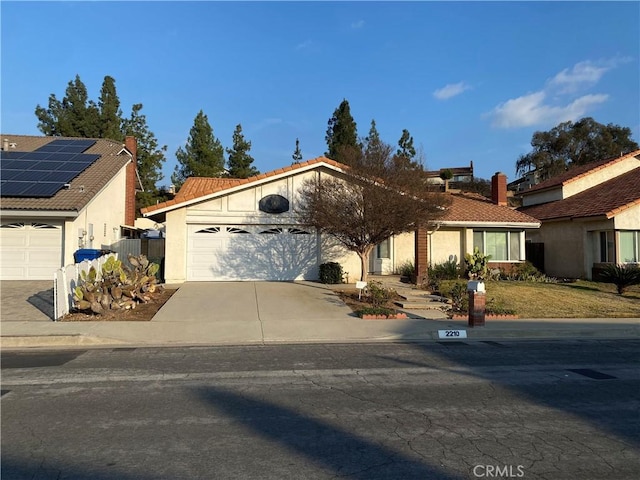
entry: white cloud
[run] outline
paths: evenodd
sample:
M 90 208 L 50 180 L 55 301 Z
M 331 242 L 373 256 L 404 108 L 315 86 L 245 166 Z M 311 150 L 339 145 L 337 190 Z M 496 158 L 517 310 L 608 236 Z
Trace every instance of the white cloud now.
M 560 93 L 571 93 L 594 86 L 611 67 L 608 67 L 603 65 L 599 66 L 592 62 L 588 61 L 584 61 L 576 64 L 570 69 L 565 69 L 552 78 L 549 82 L 550 86 L 560 88 Z
M 355 22 L 351 23 L 351 28 L 354 29 L 359 29 L 364 27 L 365 23 L 366 22 L 362 19 Z
M 433 93 L 434 97 L 439 100 L 446 100 L 461 94 L 461 93 L 472 88 L 464 82 L 460 82 L 455 84 L 449 84 L 440 89 L 435 90 Z
M 582 96 L 565 105 L 554 106 L 545 104 L 546 95 L 544 91 L 534 93 L 509 100 L 497 106 L 489 115 L 493 120 L 493 126 L 504 128 L 526 127 L 541 124 L 556 124 L 567 121 L 574 121 L 585 115 L 592 106 L 605 102 L 610 97 L 605 94 L 591 94 Z
M 574 121 L 585 115 L 595 106 L 608 101 L 609 95 L 601 93 L 595 94 L 580 94 L 595 86 L 607 72 L 631 60 L 625 57 L 616 57 L 608 60 L 594 61 L 583 61 L 561 71 L 546 82 L 542 90 L 505 101 L 497 106 L 490 112 L 484 115 L 485 118 L 491 118 L 493 126 L 501 128 L 511 128 L 526 127 L 536 125 L 553 125 L 566 121 Z

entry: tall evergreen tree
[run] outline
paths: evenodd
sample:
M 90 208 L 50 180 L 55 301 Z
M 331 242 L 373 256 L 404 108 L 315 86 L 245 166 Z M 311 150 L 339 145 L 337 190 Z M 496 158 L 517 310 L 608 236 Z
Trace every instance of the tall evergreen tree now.
M 417 168 L 422 169 L 422 164 L 420 160 L 416 160 L 417 153 L 413 143 L 413 138 L 407 129 L 403 129 L 401 137 L 398 142 L 399 147 L 396 152 L 394 159 L 398 166 L 402 165 L 406 168 Z
M 100 116 L 98 107 L 94 102 L 89 100 L 86 87 L 77 74 L 75 80 L 69 82 L 62 101 L 58 100 L 54 94 L 50 95 L 47 109 L 37 105 L 35 113 L 39 121 L 38 127 L 46 136 L 62 136 L 75 137 L 96 138 L 100 136 Z
M 229 156 L 228 161 L 228 176 L 234 178 L 247 178 L 259 174 L 259 172 L 252 164 L 254 160 L 252 156 L 248 153 L 251 148 L 251 142 L 246 140 L 242 132 L 241 124 L 238 124 L 235 129 L 233 135 L 233 145 L 231 149 L 226 149 Z
M 292 156 L 293 162 L 294 163 L 299 163 L 302 159 L 303 158 L 302 153 L 299 146 L 299 140 L 297 137 L 296 139 L 295 146 L 296 144 L 295 150 Z
M 122 112 L 120 108 L 120 101 L 116 93 L 115 80 L 110 76 L 105 76 L 102 86 L 100 96 L 98 103 L 99 111 L 99 119 L 100 137 L 118 140 L 123 140 L 123 124 Z
M 328 148 L 325 154 L 328 158 L 338 161 L 343 162 L 351 156 L 349 150 L 359 150 L 359 146 L 357 136 L 357 128 L 356 123 L 351 115 L 350 108 L 348 101 L 344 99 L 328 121 L 328 126 L 325 138 Z
M 137 141 L 137 167 L 141 183 L 143 187 L 143 191 L 136 196 L 136 205 L 138 209 L 144 207 L 155 204 L 158 201 L 162 201 L 166 199 L 159 191 L 156 185 L 163 177 L 161 172 L 162 166 L 166 159 L 165 154 L 167 147 L 166 145 L 160 146 L 153 132 L 149 129 L 145 115 L 140 113 L 143 107 L 143 104 L 134 104 L 132 108 L 132 112 L 129 118 L 123 120 L 122 125 L 124 136 L 134 136 Z
M 204 177 L 221 177 L 224 173 L 224 150 L 222 145 L 218 139 L 214 136 L 212 127 L 210 125 L 207 117 L 202 110 L 196 115 L 185 148 L 179 147 L 175 154 L 180 166 L 176 166 L 171 178 L 173 184 L 179 189 L 187 178 L 191 176 Z
M 416 151 L 413 144 L 413 138 L 407 129 L 403 129 L 401 137 L 398 142 L 399 147 L 396 153 L 397 156 L 406 158 L 408 161 L 412 161 L 416 155 Z
M 375 120 L 372 119 L 370 129 L 368 134 L 363 141 L 363 145 L 365 158 L 367 158 L 369 162 L 373 162 L 377 164 L 383 164 L 388 158 L 388 152 L 385 144 L 381 141 L 379 133 L 377 129 Z

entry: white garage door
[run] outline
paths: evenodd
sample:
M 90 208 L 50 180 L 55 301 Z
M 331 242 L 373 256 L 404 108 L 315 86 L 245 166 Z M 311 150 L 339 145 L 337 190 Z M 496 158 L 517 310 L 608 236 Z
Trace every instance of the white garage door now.
M 281 226 L 277 227 L 261 225 L 220 226 L 189 225 L 188 230 L 187 263 L 187 280 L 192 281 L 266 280 L 275 280 L 284 281 L 289 280 L 318 279 L 318 245 L 315 233 L 292 226 Z
M 55 270 L 62 266 L 62 224 L 27 222 L 1 222 L 0 227 L 0 280 L 52 280 Z

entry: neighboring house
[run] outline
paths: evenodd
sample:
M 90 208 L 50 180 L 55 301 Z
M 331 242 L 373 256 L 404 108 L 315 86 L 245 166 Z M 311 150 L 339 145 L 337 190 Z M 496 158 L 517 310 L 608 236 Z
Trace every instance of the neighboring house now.
M 93 139 L 12 135 L 1 135 L 2 147 L 0 159 L 0 280 L 53 279 L 55 270 L 74 261 L 74 253 L 79 249 L 101 249 L 119 240 L 135 227 L 135 194 L 139 183 L 136 170 L 136 139 L 128 136 L 125 143 L 104 139 Z
M 320 157 L 246 179 L 212 178 L 188 178 L 174 199 L 142 209 L 143 215 L 165 225 L 166 240 L 165 277 L 167 284 L 187 281 L 260 280 L 318 280 L 319 264 L 331 261 L 339 262 L 353 283 L 360 275 L 360 261 L 355 253 L 347 251 L 328 236 L 320 235 L 312 228 L 299 224 L 295 213 L 299 190 L 305 180 L 317 176 L 344 177 L 344 165 L 324 157 Z M 447 261 L 452 255 L 458 261 L 477 244 L 486 252 L 495 252 L 498 260 L 506 262 L 524 261 L 524 229 L 539 227 L 539 222 L 529 216 L 475 195 L 452 194 L 453 202 L 447 213 L 430 232 L 408 233 L 392 237 L 375 248 L 370 258 L 370 272 L 386 274 L 392 273 L 403 263 L 416 261 L 416 250 L 438 262 Z M 502 176 L 500 200 L 506 205 L 506 177 Z M 427 260 L 418 255 L 421 265 Z
M 640 263 L 640 150 L 616 158 L 603 160 L 571 169 L 558 176 L 540 183 L 521 193 L 522 203 L 521 211 L 541 220 L 543 224 L 539 230 L 528 235 L 530 242 L 544 245 L 544 269 L 546 274 L 557 277 L 593 279 L 597 270 L 609 263 Z
M 460 167 L 442 168 L 438 170 L 429 171 L 425 171 L 426 178 L 429 183 L 454 187 L 460 183 L 470 182 L 474 180 L 474 174 L 473 163 L 471 160 L 469 167 Z M 447 182 L 440 176 L 446 171 L 450 171 L 453 177 Z

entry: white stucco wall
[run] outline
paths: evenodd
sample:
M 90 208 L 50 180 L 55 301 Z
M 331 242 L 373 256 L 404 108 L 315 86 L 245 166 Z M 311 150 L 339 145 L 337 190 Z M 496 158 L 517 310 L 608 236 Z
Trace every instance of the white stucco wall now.
M 634 206 L 624 210 L 619 213 L 614 217 L 614 221 L 615 229 L 626 230 L 640 230 L 640 204 Z
M 65 221 L 64 230 L 64 265 L 75 263 L 73 253 L 80 248 L 86 248 L 101 249 L 103 245 L 109 245 L 120 239 L 120 226 L 124 223 L 125 215 L 126 167 L 123 167 L 91 201 L 80 212 L 75 219 Z M 83 238 L 83 246 L 80 245 L 79 230 L 87 231 Z M 90 225 L 93 225 L 93 240 L 90 239 Z
M 438 230 L 430 236 L 429 263 L 433 266 L 449 261 L 450 256 L 453 256 L 458 264 L 464 259 L 464 229 L 447 229 L 443 228 Z
M 592 253 L 588 239 L 588 226 L 580 222 L 546 222 L 540 227 L 538 239 L 544 243 L 545 261 L 545 272 L 548 276 L 562 278 L 590 278 L 591 274 L 585 260 L 590 257 Z
M 583 176 L 574 179 L 566 184 L 563 188 L 563 198 L 567 198 L 606 181 L 613 179 L 636 168 L 640 168 L 640 160 L 635 157 L 629 157 L 602 168 L 593 170 Z

